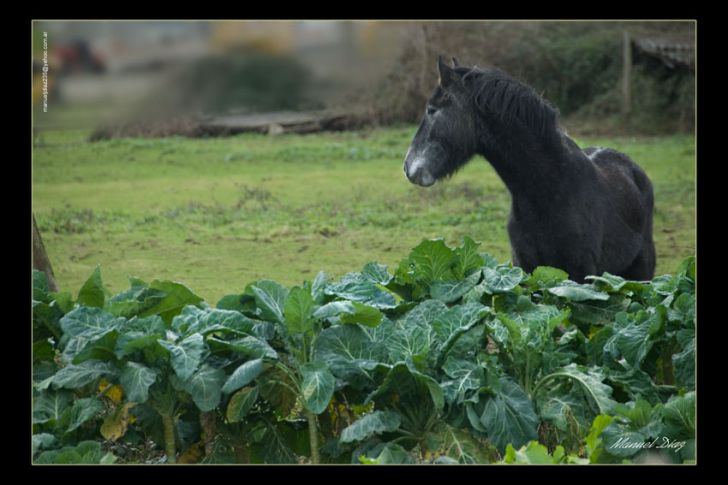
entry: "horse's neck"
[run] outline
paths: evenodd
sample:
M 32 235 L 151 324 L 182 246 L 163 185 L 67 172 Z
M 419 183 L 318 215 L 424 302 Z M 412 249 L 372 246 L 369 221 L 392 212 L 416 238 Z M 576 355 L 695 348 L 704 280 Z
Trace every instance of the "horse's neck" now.
M 483 154 L 494 168 L 507 187 L 515 204 L 538 206 L 546 202 L 559 200 L 575 189 L 572 182 L 577 175 L 592 168 L 584 165 L 584 157 L 579 147 L 564 134 L 556 133 L 551 137 L 539 140 L 534 137 L 512 136 L 505 134 L 499 140 L 497 146 L 486 147 Z

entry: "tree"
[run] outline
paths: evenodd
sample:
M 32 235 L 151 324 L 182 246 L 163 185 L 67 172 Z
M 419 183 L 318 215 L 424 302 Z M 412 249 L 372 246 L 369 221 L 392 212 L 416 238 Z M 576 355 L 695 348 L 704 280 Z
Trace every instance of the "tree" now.
M 40 233 L 38 230 L 34 214 L 32 214 L 32 230 L 33 252 L 33 268 L 44 272 L 47 277 L 49 290 L 53 292 L 58 292 L 58 287 L 55 280 L 51 264 L 46 252 Z

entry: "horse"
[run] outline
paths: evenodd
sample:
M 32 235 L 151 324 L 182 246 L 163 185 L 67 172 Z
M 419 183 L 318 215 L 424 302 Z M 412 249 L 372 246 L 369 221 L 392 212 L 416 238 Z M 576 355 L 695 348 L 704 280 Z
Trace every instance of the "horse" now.
M 583 283 L 587 275 L 600 275 L 606 272 L 631 280 L 645 281 L 654 278 L 655 250 L 652 235 L 652 218 L 654 203 L 652 183 L 644 171 L 626 155 L 610 148 L 598 147 L 580 148 L 559 124 L 557 109 L 531 87 L 498 69 L 460 66 L 454 58 L 451 67 L 438 57 L 439 82 L 427 103 L 425 113 L 405 156 L 404 171 L 410 182 L 425 187 L 453 175 L 476 155 L 481 155 L 490 163 L 511 194 L 511 208 L 507 228 L 512 251 L 512 263 L 529 273 L 539 266 L 552 266 L 566 271 L 572 281 Z

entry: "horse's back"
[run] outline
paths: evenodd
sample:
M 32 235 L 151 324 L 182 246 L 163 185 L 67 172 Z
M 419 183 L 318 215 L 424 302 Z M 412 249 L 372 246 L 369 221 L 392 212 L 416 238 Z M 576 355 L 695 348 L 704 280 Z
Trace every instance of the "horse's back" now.
M 614 195 L 629 200 L 632 191 L 640 195 L 640 205 L 651 214 L 654 203 L 654 197 L 652 185 L 650 179 L 641 167 L 625 154 L 611 148 L 595 147 L 588 147 L 583 150 L 584 154 L 591 160 L 600 175 L 608 184 Z
M 609 148 L 591 147 L 584 150 L 584 153 L 592 163 L 597 173 L 603 189 L 602 193 L 617 216 L 628 228 L 637 233 L 645 234 L 651 227 L 653 207 L 654 203 L 652 186 L 647 176 L 641 168 L 625 154 Z

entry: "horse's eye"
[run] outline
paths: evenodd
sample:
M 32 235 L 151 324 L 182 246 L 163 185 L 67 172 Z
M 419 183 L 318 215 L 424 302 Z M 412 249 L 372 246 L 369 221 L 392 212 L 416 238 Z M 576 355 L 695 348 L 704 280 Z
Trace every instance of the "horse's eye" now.
M 427 107 L 426 111 L 427 115 L 433 115 L 437 110 L 436 108 L 431 106 L 427 106 Z

